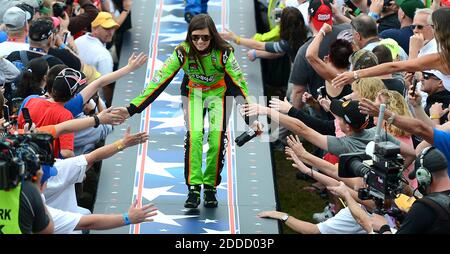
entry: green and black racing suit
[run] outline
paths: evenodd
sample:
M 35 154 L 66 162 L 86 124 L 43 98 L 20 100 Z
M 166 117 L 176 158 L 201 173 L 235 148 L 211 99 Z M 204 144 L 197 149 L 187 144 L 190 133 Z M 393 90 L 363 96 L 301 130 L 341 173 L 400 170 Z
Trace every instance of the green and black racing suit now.
M 225 51 L 214 49 L 208 54 L 201 58 L 201 65 L 196 59 L 189 59 L 188 55 L 190 47 L 188 43 L 184 42 L 177 46 L 173 53 L 165 62 L 163 66 L 154 76 L 152 80 L 142 94 L 132 100 L 128 110 L 131 116 L 136 113 L 140 113 L 162 93 L 176 75 L 180 69 L 184 69 L 185 75 L 181 90 L 183 97 L 183 107 L 187 132 L 185 138 L 185 178 L 187 186 L 203 184 L 216 187 L 221 181 L 220 174 L 224 165 L 225 149 L 227 144 L 226 131 L 230 110 L 227 110 L 226 96 L 231 95 L 240 103 L 246 103 L 248 94 L 247 83 L 231 48 Z M 209 116 L 209 131 L 208 142 L 209 148 L 207 152 L 206 169 L 203 174 L 202 169 L 203 140 L 204 128 L 204 119 L 207 111 Z M 249 125 L 249 119 L 245 120 Z

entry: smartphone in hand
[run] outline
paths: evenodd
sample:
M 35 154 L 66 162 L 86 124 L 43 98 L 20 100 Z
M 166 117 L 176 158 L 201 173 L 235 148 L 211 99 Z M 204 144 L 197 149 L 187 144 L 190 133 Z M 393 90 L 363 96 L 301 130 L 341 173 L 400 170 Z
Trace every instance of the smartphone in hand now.
M 10 122 L 10 114 L 9 107 L 7 105 L 3 105 L 3 117 L 5 121 L 6 122 Z
M 29 129 L 31 128 L 33 123 L 31 118 L 30 115 L 28 108 L 24 107 L 23 109 L 22 107 L 22 113 L 26 124 L 27 123 L 28 123 L 28 127 Z

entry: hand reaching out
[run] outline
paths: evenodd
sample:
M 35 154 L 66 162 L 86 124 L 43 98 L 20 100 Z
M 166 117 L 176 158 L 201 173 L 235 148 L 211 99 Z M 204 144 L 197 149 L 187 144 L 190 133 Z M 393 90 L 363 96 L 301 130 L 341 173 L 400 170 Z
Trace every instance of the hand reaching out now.
M 263 115 L 267 115 L 270 109 L 270 108 L 261 105 L 254 103 L 256 104 L 247 104 L 243 105 L 244 114 L 247 116 Z
M 221 37 L 225 40 L 230 41 L 235 41 L 236 37 L 237 37 L 235 33 L 228 29 L 225 29 L 225 32 L 221 32 L 219 33 Z
M 114 108 L 113 112 L 122 116 L 122 117 L 126 119 L 130 118 L 130 115 L 127 109 L 128 108 L 122 107 L 118 107 Z
M 98 118 L 99 118 L 101 124 L 105 124 L 118 125 L 122 124 L 126 119 L 123 115 L 118 112 L 117 108 L 113 108 L 111 107 L 105 110 L 104 110 L 98 114 Z
M 130 221 L 132 224 L 136 224 L 144 222 L 150 222 L 154 220 L 150 218 L 158 214 L 156 212 L 157 208 L 151 203 L 140 207 L 136 199 L 133 204 L 129 207 L 128 213 Z
M 272 98 L 269 103 L 270 108 L 274 109 L 280 112 L 280 113 L 287 114 L 292 107 L 292 104 L 288 102 L 287 98 L 285 96 L 284 101 L 282 101 L 277 98 Z
M 137 53 L 133 52 L 128 61 L 128 65 L 127 66 L 133 71 L 139 68 L 144 64 L 147 63 L 148 57 L 142 52 L 137 55 L 135 54 Z
M 362 114 L 366 114 L 370 116 L 375 116 L 375 117 L 379 115 L 379 105 L 365 98 L 363 98 L 359 103 L 359 109 Z
M 125 148 L 134 146 L 138 144 L 144 143 L 148 140 L 149 136 L 146 132 L 142 132 L 133 134 L 130 134 L 131 128 L 129 125 L 124 136 L 122 140 L 123 144 Z

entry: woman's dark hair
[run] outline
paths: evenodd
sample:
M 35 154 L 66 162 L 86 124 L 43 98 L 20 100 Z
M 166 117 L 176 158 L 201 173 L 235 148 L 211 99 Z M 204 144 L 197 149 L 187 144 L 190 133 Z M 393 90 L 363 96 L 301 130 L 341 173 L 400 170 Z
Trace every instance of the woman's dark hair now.
M 450 24 L 449 26 L 450 20 L 450 7 L 443 7 L 433 12 L 432 16 L 432 20 L 434 27 L 435 31 L 434 32 L 437 44 L 438 50 L 440 54 L 443 61 L 447 64 L 447 68 L 450 68 Z
M 296 53 L 301 46 L 307 39 L 307 30 L 305 26 L 304 17 L 298 9 L 294 7 L 285 7 L 282 12 L 280 22 L 280 38 L 287 41 L 292 51 Z
M 17 97 L 25 98 L 31 95 L 42 95 L 44 91 L 42 87 L 42 82 L 48 70 L 48 62 L 44 58 L 40 57 L 39 58 L 35 58 L 28 62 L 24 70 L 23 70 L 19 79 L 20 80 L 17 92 Z
M 353 48 L 351 44 L 351 43 L 346 40 L 338 39 L 330 45 L 330 50 L 329 57 L 331 62 L 336 68 L 343 69 L 348 69 L 350 65 L 349 58 L 353 53 Z
M 202 52 L 199 52 L 194 45 L 192 39 L 191 35 L 193 31 L 200 30 L 208 28 L 211 37 L 210 44 L 208 50 L 209 52 L 213 49 L 217 49 L 223 51 L 232 48 L 231 45 L 226 42 L 219 34 L 217 30 L 214 22 L 210 16 L 206 14 L 200 14 L 193 17 L 189 25 L 186 40 L 190 45 L 190 49 L 188 55 L 188 57 L 193 59 L 200 60 Z
M 392 54 L 390 49 L 384 45 L 378 45 L 371 51 L 377 56 L 378 62 L 378 64 L 393 62 Z
M 47 76 L 47 80 L 46 89 L 49 93 L 50 94 L 52 94 L 53 87 L 53 83 L 57 75 L 64 69 L 68 68 L 68 66 L 63 64 L 57 64 L 59 65 L 54 65 L 53 67 L 49 69 Z

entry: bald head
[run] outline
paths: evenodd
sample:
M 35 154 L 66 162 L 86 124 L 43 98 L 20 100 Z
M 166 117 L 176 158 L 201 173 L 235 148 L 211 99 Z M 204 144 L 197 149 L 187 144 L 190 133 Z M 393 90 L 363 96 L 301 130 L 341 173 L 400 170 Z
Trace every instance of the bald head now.
M 374 37 L 378 36 L 377 24 L 376 23 L 370 16 L 363 14 L 365 15 L 360 15 L 355 18 L 351 21 L 351 23 L 356 32 L 358 32 L 362 38 L 363 39 L 371 38 Z

